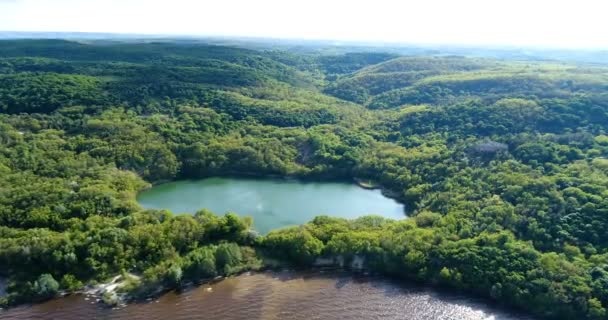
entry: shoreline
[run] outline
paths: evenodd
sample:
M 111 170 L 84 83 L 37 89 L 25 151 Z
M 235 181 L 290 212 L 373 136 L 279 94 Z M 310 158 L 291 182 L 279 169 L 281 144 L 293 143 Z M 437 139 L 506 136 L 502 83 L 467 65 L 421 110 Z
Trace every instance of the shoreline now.
M 366 267 L 360 268 L 350 268 L 348 264 L 341 266 L 336 264 L 332 265 L 318 265 L 302 268 L 288 264 L 281 266 L 268 266 L 255 270 L 246 270 L 227 276 L 219 276 L 202 281 L 185 283 L 181 286 L 172 288 L 161 285 L 155 293 L 144 297 L 128 297 L 115 305 L 108 305 L 100 298 L 87 293 L 85 289 L 65 294 L 60 294 L 49 300 L 33 303 L 25 304 L 30 306 L 43 304 L 48 301 L 61 299 L 67 296 L 77 296 L 91 304 L 97 305 L 100 309 L 115 310 L 120 310 L 134 304 L 151 304 L 156 302 L 163 296 L 171 292 L 181 294 L 189 290 L 204 290 L 210 293 L 215 292 L 212 286 L 225 280 L 238 277 L 265 274 L 271 277 L 280 276 L 285 273 L 306 279 L 313 277 L 333 278 L 338 277 L 351 277 L 357 279 L 383 280 L 400 287 L 406 288 L 425 289 L 458 296 L 467 292 L 456 288 L 433 282 L 419 281 L 414 278 L 404 277 L 374 271 Z M 490 307 L 506 310 L 511 309 L 511 311 L 531 319 L 543 319 L 541 318 L 532 318 L 532 314 L 523 309 L 508 305 L 484 295 L 468 293 L 466 297 L 484 304 Z M 0 315 L 23 304 L 6 308 L 0 308 Z
M 398 192 L 389 188 L 385 187 L 371 179 L 363 179 L 358 177 L 340 178 L 335 178 L 320 179 L 316 177 L 309 177 L 294 175 L 279 175 L 275 174 L 265 175 L 252 172 L 227 173 L 226 174 L 193 178 L 179 178 L 171 180 L 161 180 L 153 182 L 145 181 L 149 184 L 147 186 L 137 191 L 135 195 L 135 200 L 143 192 L 158 186 L 169 183 L 181 181 L 191 181 L 215 178 L 249 179 L 254 178 L 272 180 L 293 181 L 305 183 L 310 182 L 324 183 L 325 182 L 333 182 L 354 184 L 363 189 L 368 190 L 380 190 L 382 195 L 386 197 L 394 200 L 403 206 L 404 216 L 409 217 L 407 206 Z

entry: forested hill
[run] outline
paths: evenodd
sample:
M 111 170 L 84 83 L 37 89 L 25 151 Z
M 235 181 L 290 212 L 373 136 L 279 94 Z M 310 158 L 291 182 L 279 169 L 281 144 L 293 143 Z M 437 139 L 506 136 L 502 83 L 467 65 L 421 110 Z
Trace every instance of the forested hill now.
M 0 299 L 6 305 L 43 300 L 128 271 L 142 276 L 122 289 L 130 296 L 147 296 L 163 288 L 261 267 L 275 258 L 304 268 L 320 257 L 364 257 L 368 268 L 385 274 L 463 290 L 549 319 L 608 319 L 608 121 L 608 68 L 599 65 L 421 55 L 410 56 L 364 50 L 335 54 L 312 50 L 256 50 L 191 42 L 73 42 L 61 40 L 0 40 L 0 276 L 9 279 L 8 294 Z M 141 209 L 134 196 L 152 183 L 177 179 L 240 174 L 323 180 L 369 179 L 408 206 L 410 218 L 398 221 L 367 217 L 351 221 L 321 216 L 306 225 L 274 231 L 264 237 L 251 230 L 251 220 L 232 214 L 218 216 L 203 210 L 191 216 Z

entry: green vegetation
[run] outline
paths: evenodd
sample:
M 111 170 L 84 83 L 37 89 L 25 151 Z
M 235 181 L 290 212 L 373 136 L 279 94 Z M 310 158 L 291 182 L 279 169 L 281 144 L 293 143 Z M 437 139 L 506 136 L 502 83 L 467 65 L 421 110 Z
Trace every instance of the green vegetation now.
M 600 66 L 445 57 L 398 57 L 388 54 L 358 52 L 344 55 L 253 50 L 189 43 L 81 43 L 53 40 L 0 41 L 0 267 L 0 276 L 9 278 L 8 296 L 1 298 L 2 305 L 36 301 L 129 271 L 143 276 L 125 288 L 134 295 L 151 295 L 159 289 L 261 267 L 265 258 L 275 258 L 301 266 L 310 266 L 320 257 L 348 263 L 362 258 L 367 268 L 386 274 L 456 288 L 552 319 L 608 319 L 608 148 L 608 69 Z M 351 221 L 322 216 L 303 226 L 277 230 L 262 238 L 250 229 L 251 221 L 232 214 L 218 216 L 203 210 L 191 216 L 139 208 L 134 195 L 152 182 L 231 174 L 292 176 L 310 179 L 358 179 L 382 187 L 408 206 L 411 218 L 398 222 L 370 216 Z

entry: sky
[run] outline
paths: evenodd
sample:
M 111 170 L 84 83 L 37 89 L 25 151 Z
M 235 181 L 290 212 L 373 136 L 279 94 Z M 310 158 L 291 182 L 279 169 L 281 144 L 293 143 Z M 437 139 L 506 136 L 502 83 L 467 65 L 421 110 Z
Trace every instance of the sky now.
M 0 0 L 0 31 L 97 32 L 178 35 L 265 37 L 359 41 L 398 42 L 416 44 L 500 45 L 569 48 L 597 48 L 608 49 L 608 0 L 598 0 L 410 0 L 173 0 L 169 1 L 151 0 Z

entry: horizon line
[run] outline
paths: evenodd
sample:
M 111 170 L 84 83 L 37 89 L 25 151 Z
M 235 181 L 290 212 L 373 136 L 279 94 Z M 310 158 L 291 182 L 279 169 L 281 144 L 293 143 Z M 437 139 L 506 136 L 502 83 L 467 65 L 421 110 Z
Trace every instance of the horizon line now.
M 212 38 L 220 39 L 259 40 L 283 41 L 288 42 L 292 41 L 303 42 L 323 42 L 335 46 L 339 46 L 346 44 L 374 46 L 419 47 L 423 48 L 434 47 L 486 48 L 493 49 L 516 49 L 578 51 L 587 51 L 604 52 L 608 53 L 608 47 L 579 47 L 541 46 L 514 44 L 486 43 L 417 42 L 412 42 L 395 40 L 345 39 L 321 38 L 305 38 L 273 36 L 236 35 L 220 34 L 199 34 L 177 33 L 145 33 L 123 32 L 83 31 L 28 31 L 0 30 L 0 39 L 4 40 L 9 39 L 43 39 L 86 40 L 86 38 L 70 37 L 44 38 L 38 38 L 30 36 L 18 37 L 10 37 L 5 34 L 53 34 L 96 35 L 101 37 L 97 39 L 108 39 L 124 37 L 146 39 L 172 40 L 185 39 L 200 39 L 200 40 Z

